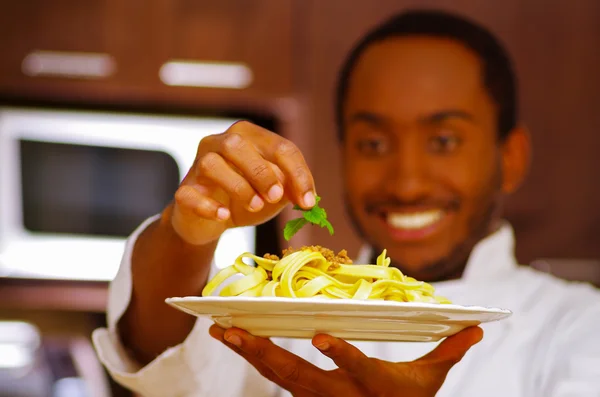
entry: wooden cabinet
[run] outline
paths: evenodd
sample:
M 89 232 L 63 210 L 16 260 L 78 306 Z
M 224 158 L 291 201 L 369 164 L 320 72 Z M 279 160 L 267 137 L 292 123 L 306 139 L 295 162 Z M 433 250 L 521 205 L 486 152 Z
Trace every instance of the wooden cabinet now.
M 0 7 L 0 47 L 1 51 L 0 74 L 0 87 L 3 92 L 17 91 L 22 93 L 51 90 L 78 84 L 90 88 L 98 84 L 114 84 L 118 83 L 119 59 L 119 49 L 115 29 L 120 32 L 117 15 L 117 0 L 91 0 L 83 2 L 75 0 L 59 0 L 48 2 L 41 0 L 24 0 L 16 2 L 3 1 Z
M 292 35 L 291 28 L 292 0 L 261 0 L 257 1 L 221 0 L 157 0 L 158 7 L 163 11 L 152 25 L 158 52 L 156 60 L 161 62 L 158 68 L 170 61 L 207 62 L 227 63 L 247 68 L 250 76 L 246 89 L 257 94 L 279 95 L 289 93 L 292 88 Z
M 194 101 L 199 97 L 231 98 L 276 97 L 288 95 L 292 89 L 292 37 L 291 30 L 292 0 L 256 0 L 250 1 L 228 0 L 127 0 L 59 0 L 48 2 L 41 0 L 22 0 L 17 2 L 4 1 L 0 5 L 0 96 L 15 94 L 29 98 L 50 97 L 54 99 L 63 97 L 110 101 L 118 100 L 167 102 L 172 98 Z M 169 61 L 213 66 L 212 75 L 208 75 L 209 82 L 224 78 L 230 67 L 240 67 L 246 74 L 246 83 L 237 88 L 205 87 L 170 84 L 160 72 Z M 198 77 L 198 71 L 192 70 L 191 78 Z

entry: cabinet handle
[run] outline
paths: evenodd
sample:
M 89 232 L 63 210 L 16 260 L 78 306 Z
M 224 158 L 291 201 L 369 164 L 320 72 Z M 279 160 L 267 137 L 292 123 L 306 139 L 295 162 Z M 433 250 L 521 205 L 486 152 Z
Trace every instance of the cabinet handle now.
M 216 88 L 241 89 L 247 88 L 252 83 L 253 75 L 251 69 L 246 65 L 242 63 L 210 62 L 206 62 L 182 60 L 173 60 L 163 64 L 159 72 L 159 77 L 164 84 L 171 86 L 203 87 Z
M 101 53 L 65 52 L 45 51 L 36 51 L 27 54 L 22 63 L 22 72 L 29 76 L 52 76 L 70 78 L 98 79 L 110 77 L 116 70 L 116 63 L 112 55 Z

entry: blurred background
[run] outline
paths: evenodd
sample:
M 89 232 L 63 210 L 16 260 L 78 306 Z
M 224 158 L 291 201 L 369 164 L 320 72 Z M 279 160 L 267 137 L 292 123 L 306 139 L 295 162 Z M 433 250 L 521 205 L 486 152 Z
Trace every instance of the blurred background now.
M 510 200 L 505 211 L 517 232 L 517 255 L 520 262 L 570 280 L 600 282 L 600 0 L 505 0 L 501 2 L 474 0 L 218 0 L 21 0 L 0 2 L 0 396 L 105 397 L 130 395 L 110 381 L 96 359 L 89 341 L 91 330 L 104 325 L 107 285 L 117 272 L 125 238 L 143 221 L 166 205 L 193 160 L 197 142 L 205 135 L 224 131 L 234 120 L 247 119 L 281 134 L 299 144 L 313 170 L 321 197 L 337 232 L 332 238 L 323 230 L 308 227 L 296 236 L 292 244 L 317 243 L 355 255 L 360 242 L 345 218 L 333 118 L 333 92 L 337 70 L 353 43 L 369 28 L 397 11 L 416 6 L 451 10 L 469 16 L 487 26 L 503 40 L 515 61 L 519 79 L 522 117 L 533 133 L 534 163 L 526 185 Z M 248 249 L 259 253 L 280 251 L 280 227 L 292 215 L 287 212 L 263 226 L 232 231 L 219 243 L 217 265 L 228 266 L 231 256 Z

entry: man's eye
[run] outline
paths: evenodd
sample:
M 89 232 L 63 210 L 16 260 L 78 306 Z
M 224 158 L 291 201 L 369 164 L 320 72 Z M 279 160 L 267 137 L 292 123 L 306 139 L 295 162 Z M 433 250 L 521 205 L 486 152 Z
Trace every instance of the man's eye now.
M 430 150 L 436 153 L 448 153 L 453 151 L 457 149 L 461 142 L 460 139 L 454 136 L 444 135 L 439 135 L 432 138 L 431 139 L 429 144 Z
M 375 138 L 370 138 L 366 139 L 362 139 L 357 142 L 357 148 L 360 153 L 367 155 L 379 155 L 383 154 L 388 150 L 387 143 L 383 139 Z

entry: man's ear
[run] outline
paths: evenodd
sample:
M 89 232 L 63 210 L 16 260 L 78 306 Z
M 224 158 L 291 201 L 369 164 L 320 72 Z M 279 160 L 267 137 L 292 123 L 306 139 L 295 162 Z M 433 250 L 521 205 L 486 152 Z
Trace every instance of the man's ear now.
M 528 129 L 523 125 L 519 125 L 509 132 L 505 140 L 501 143 L 502 147 L 502 162 L 503 178 L 502 189 L 505 194 L 510 194 L 518 189 L 525 179 L 528 173 L 530 166 L 532 154 L 531 141 L 531 137 Z

